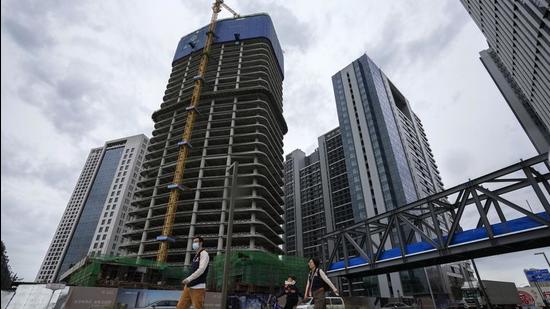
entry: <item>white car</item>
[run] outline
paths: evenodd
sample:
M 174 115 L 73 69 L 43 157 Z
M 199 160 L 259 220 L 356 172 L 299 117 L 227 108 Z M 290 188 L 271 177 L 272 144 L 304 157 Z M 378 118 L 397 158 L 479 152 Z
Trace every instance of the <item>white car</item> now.
M 160 300 L 148 305 L 149 306 L 137 308 L 135 309 L 142 309 L 140 308 L 147 309 L 176 309 L 176 308 L 178 301 L 176 300 Z
M 326 297 L 326 308 L 329 309 L 345 309 L 345 305 L 343 299 L 340 297 Z M 314 309 L 313 298 L 305 298 L 307 299 L 303 300 L 302 304 L 298 305 L 296 309 Z

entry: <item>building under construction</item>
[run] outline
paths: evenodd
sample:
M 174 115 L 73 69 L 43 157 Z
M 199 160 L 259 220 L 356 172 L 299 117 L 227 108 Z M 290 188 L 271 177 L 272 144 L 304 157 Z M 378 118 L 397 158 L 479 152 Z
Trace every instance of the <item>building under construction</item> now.
M 132 230 L 125 234 L 127 241 L 124 246 L 131 258 L 154 259 L 174 265 L 189 265 L 194 252 L 192 248 L 192 236 L 199 235 L 205 239 L 205 247 L 210 254 L 224 253 L 231 172 L 227 168 L 235 161 L 239 162 L 238 178 L 239 194 L 236 198 L 235 206 L 232 247 L 238 250 L 254 250 L 281 254 L 283 214 L 282 188 L 283 184 L 283 137 L 287 129 L 282 113 L 283 56 L 272 21 L 266 13 L 216 21 L 217 11 L 214 7 L 213 23 L 183 37 L 179 42 L 172 65 L 172 70 L 160 109 L 153 113 L 154 127 L 143 166 L 142 178 L 133 203 L 135 207 L 127 224 Z M 177 167 L 182 160 L 184 167 Z M 173 191 L 178 191 L 175 199 Z M 169 250 L 161 250 L 162 245 Z

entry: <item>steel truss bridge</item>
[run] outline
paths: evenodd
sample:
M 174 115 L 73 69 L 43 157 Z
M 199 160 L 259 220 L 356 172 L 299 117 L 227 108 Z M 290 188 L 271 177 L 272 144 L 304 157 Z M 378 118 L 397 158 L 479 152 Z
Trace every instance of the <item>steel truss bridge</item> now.
M 328 276 L 338 276 L 372 275 L 440 264 L 487 256 L 536 248 L 550 245 L 550 165 L 548 161 L 548 154 L 543 154 L 507 167 L 441 192 L 379 215 L 372 217 L 341 230 L 327 234 L 321 239 L 323 255 L 329 258 L 325 266 Z

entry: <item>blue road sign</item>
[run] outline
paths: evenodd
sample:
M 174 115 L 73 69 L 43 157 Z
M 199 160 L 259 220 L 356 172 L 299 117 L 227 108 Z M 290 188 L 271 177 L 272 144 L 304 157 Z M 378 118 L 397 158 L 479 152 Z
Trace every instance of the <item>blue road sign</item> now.
M 531 269 L 529 270 L 524 270 L 524 272 L 529 282 L 550 282 L 550 273 L 548 269 Z

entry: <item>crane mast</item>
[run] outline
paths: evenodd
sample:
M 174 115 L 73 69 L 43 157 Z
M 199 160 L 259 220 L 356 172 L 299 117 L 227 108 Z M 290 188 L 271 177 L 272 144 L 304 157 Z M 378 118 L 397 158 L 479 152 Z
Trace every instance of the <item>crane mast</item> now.
M 186 161 L 189 155 L 191 148 L 190 142 L 194 125 L 198 112 L 198 107 L 200 99 L 210 52 L 214 37 L 218 14 L 221 10 L 222 6 L 232 13 L 235 18 L 240 17 L 237 13 L 229 7 L 221 0 L 216 0 L 212 6 L 212 14 L 203 51 L 201 57 L 197 76 L 194 77 L 194 86 L 192 94 L 190 106 L 186 108 L 187 112 L 187 116 L 181 142 L 179 143 L 180 147 L 174 177 L 172 183 L 169 187 L 171 191 L 170 192 L 168 204 L 161 236 L 156 239 L 161 241 L 157 256 L 157 262 L 166 262 L 168 253 L 169 242 L 173 240 L 172 233 L 178 202 L 183 185 L 183 179 Z

